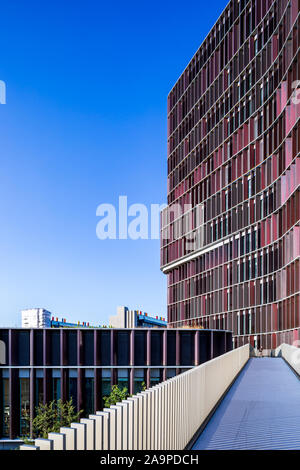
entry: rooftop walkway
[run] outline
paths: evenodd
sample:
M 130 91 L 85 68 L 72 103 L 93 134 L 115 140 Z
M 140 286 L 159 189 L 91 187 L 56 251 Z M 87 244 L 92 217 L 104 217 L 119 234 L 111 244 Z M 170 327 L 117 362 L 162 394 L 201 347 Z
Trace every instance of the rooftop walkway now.
M 232 449 L 236 450 L 247 449 L 300 449 L 300 380 L 282 358 L 251 358 L 230 389 L 194 445 L 193 450 L 207 449 L 226 450 Z

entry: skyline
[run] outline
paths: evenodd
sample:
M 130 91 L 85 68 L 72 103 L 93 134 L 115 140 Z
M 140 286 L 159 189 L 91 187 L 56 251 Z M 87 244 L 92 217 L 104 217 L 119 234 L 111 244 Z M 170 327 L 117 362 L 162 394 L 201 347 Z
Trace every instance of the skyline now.
M 5 23 L 0 33 L 3 47 L 0 69 L 0 79 L 5 81 L 7 88 L 7 104 L 0 107 L 2 152 L 0 178 L 2 229 L 0 234 L 1 252 L 0 283 L 1 287 L 0 326 L 20 326 L 20 309 L 43 306 L 57 316 L 73 321 L 88 321 L 93 324 L 107 323 L 109 315 L 114 314 L 119 304 L 166 317 L 166 281 L 159 267 L 159 240 L 99 240 L 96 235 L 98 205 L 104 203 L 116 204 L 120 195 L 127 195 L 129 204 L 162 204 L 166 202 L 167 173 L 166 163 L 167 145 L 167 95 L 225 6 L 225 1 L 218 1 L 213 10 L 207 5 L 191 2 L 191 11 L 200 11 L 183 21 L 179 2 L 154 3 L 150 9 L 133 1 L 130 5 L 104 6 L 94 1 L 68 3 L 60 4 L 56 1 L 41 8 L 37 1 L 24 4 L 2 6 Z

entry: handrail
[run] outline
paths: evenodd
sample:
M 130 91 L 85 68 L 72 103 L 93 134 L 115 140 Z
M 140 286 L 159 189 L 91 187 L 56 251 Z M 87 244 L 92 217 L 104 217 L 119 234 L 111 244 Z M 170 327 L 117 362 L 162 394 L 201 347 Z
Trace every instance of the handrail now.
M 62 427 L 60 433 L 52 433 L 48 435 L 48 439 L 35 439 L 35 446 L 22 445 L 19 450 L 77 450 L 81 449 L 88 450 L 177 450 L 184 449 L 218 403 L 223 395 L 249 359 L 249 343 L 191 369 L 113 406 L 71 425 L 72 431 Z
M 299 340 L 295 343 L 297 343 L 298 347 L 295 345 L 291 345 L 284 343 L 279 346 L 275 351 L 275 355 L 277 356 L 281 356 L 298 375 L 300 376 L 300 340 Z

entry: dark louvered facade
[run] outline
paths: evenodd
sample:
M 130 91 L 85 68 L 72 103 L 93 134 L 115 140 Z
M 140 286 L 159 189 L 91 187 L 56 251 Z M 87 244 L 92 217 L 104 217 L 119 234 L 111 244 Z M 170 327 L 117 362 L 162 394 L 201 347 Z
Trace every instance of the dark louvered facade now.
M 138 328 L 134 329 L 80 329 L 74 328 L 48 329 L 2 328 L 0 332 L 1 352 L 5 350 L 5 359 L 0 362 L 0 447 L 3 439 L 29 435 L 30 427 L 25 418 L 26 413 L 32 419 L 35 415 L 36 407 L 41 403 L 48 403 L 52 400 L 62 399 L 64 401 L 72 398 L 76 409 L 84 411 L 84 417 L 101 410 L 103 397 L 110 394 L 112 385 L 117 385 L 121 388 L 126 387 L 131 395 L 140 392 L 144 385 L 149 388 L 190 368 L 203 363 L 232 349 L 232 332 L 189 329 Z

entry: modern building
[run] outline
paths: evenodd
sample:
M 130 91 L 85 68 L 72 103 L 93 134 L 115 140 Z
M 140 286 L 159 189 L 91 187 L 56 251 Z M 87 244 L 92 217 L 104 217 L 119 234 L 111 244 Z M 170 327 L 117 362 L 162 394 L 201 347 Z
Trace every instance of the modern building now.
M 52 316 L 51 312 L 43 308 L 33 308 L 31 309 L 26 309 L 21 311 L 22 327 L 23 328 L 61 328 L 63 327 L 68 328 L 72 327 L 79 328 L 77 327 L 86 328 L 93 327 L 87 322 L 82 322 L 72 323 L 68 322 L 64 317 L 60 321 L 58 317 Z
M 231 0 L 180 77 L 168 96 L 168 207 L 162 212 L 161 253 L 161 268 L 168 278 L 168 326 L 201 325 L 207 328 L 233 330 L 235 346 L 247 343 L 268 349 L 300 339 L 300 155 L 299 100 L 294 92 L 300 76 L 299 37 L 299 0 Z
M 109 326 L 115 328 L 131 328 L 144 327 L 148 328 L 155 327 L 167 327 L 167 322 L 164 318 L 159 316 L 153 317 L 148 315 L 148 313 L 144 313 L 138 310 L 129 310 L 126 306 L 117 307 L 117 311 L 116 315 L 109 318 Z
M 0 365 L 0 437 L 13 439 L 19 436 L 28 435 L 28 423 L 24 418 L 24 413 L 29 413 L 32 420 L 37 404 L 61 398 L 65 400 L 72 397 L 77 410 L 84 410 L 85 416 L 102 408 L 102 397 L 109 394 L 114 383 L 127 388 L 131 394 L 139 392 L 144 381 L 147 388 L 232 349 L 232 332 L 195 329 L 127 329 L 46 329 L 2 328 L 0 332 L 0 343 L 5 345 L 6 353 L 1 355 L 6 363 Z
M 26 309 L 21 311 L 22 325 L 23 328 L 49 328 L 51 325 L 51 319 L 50 321 L 51 312 L 50 312 L 43 308 L 34 308 L 30 309 Z
M 94 328 L 98 326 L 94 326 L 87 322 L 82 322 L 78 321 L 77 323 L 68 322 L 66 318 L 61 318 L 55 317 L 47 310 L 39 308 L 21 310 L 22 322 L 22 327 L 25 328 Z M 153 317 L 139 310 L 129 310 L 126 306 L 117 307 L 117 311 L 116 315 L 109 318 L 109 327 L 116 328 L 158 327 L 167 327 L 167 322 L 164 317 L 157 316 Z M 106 326 L 99 325 L 99 328 L 105 328 Z
M 89 324 L 91 323 L 84 321 L 86 322 L 82 322 L 78 321 L 77 323 L 68 322 L 66 318 L 61 318 L 61 320 L 57 317 L 51 317 L 50 326 L 52 328 L 93 328 L 98 327 L 98 326 L 94 326 Z M 99 326 L 99 328 L 104 327 L 104 328 L 107 326 L 103 326 L 99 325 Z

